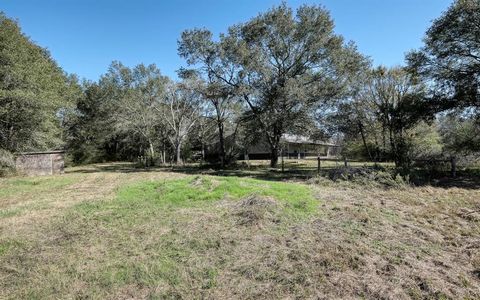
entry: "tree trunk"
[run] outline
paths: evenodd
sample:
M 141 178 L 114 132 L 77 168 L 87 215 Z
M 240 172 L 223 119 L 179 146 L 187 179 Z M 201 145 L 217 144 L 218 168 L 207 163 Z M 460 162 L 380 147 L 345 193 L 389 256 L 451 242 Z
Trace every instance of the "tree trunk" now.
M 402 160 L 401 155 L 398 148 L 398 144 L 394 135 L 393 131 L 391 127 L 389 127 L 389 136 L 391 151 L 393 155 L 395 164 L 395 167 L 398 168 L 402 167 Z
M 181 154 L 181 142 L 177 142 L 175 146 L 176 154 L 176 164 L 180 164 L 182 163 Z
M 166 164 L 166 151 L 165 142 L 163 143 L 162 156 L 162 160 L 163 164 Z
M 220 119 L 216 122 L 218 123 L 219 135 L 219 145 L 220 147 L 219 152 L 220 150 L 219 155 L 220 162 L 222 169 L 225 165 L 225 147 L 224 132 L 224 128 L 223 123 Z
M 358 122 L 359 129 L 361 136 L 363 144 L 366 150 L 370 160 L 372 160 L 372 156 L 369 148 L 366 142 L 366 140 L 363 128 L 363 124 L 360 122 Z
M 218 128 L 219 136 L 219 148 L 220 146 L 219 152 L 219 156 L 220 162 L 222 169 L 225 165 L 226 153 L 225 149 L 224 128 L 224 123 L 222 110 L 219 102 L 215 100 L 215 101 L 212 102 L 214 105 L 216 113 L 216 120 Z
M 153 166 L 154 164 L 155 151 L 154 148 L 153 144 L 150 140 L 149 142 L 149 146 L 150 158 L 150 165 Z
M 280 140 L 282 135 L 282 130 L 278 129 L 281 128 L 275 126 L 273 132 L 274 133 L 270 136 L 269 137 L 267 133 L 267 138 L 270 145 L 271 154 L 270 167 L 274 168 L 277 167 L 278 163 L 279 155 L 280 144 Z
M 271 154 L 270 167 L 275 168 L 276 168 L 278 164 L 278 160 L 279 156 L 278 149 L 277 147 L 271 147 Z

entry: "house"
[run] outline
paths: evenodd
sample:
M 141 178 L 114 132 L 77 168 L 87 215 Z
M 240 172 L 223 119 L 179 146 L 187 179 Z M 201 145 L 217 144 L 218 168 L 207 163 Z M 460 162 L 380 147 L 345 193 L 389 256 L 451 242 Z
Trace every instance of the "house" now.
M 304 136 L 289 134 L 284 134 L 281 139 L 284 157 L 288 159 L 301 159 L 311 157 L 316 157 L 320 156 L 325 157 L 336 156 L 340 152 L 340 148 L 338 145 L 331 143 L 322 141 L 314 140 Z M 267 142 L 263 140 L 247 148 L 243 159 L 270 159 L 270 148 Z
M 60 174 L 64 173 L 64 151 L 58 151 L 34 152 L 17 153 L 15 162 L 16 170 L 18 173 L 26 175 L 47 175 Z

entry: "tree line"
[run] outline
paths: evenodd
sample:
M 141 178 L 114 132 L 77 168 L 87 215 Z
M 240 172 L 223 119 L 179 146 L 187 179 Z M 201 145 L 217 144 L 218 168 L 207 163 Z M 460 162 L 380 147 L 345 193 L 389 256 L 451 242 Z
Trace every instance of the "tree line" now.
M 327 10 L 319 6 L 304 5 L 295 10 L 281 4 L 245 22 L 231 26 L 225 33 L 215 36 L 207 28 L 197 28 L 184 31 L 178 41 L 178 55 L 185 60 L 185 66 L 178 69 L 178 81 L 163 75 L 157 66 L 140 64 L 131 68 L 114 61 L 98 81 L 81 81 L 74 75 L 68 75 L 58 66 L 47 51 L 34 43 L 22 33 L 18 23 L 1 13 L 0 18 L 0 147 L 2 151 L 2 164 L 6 164 L 8 153 L 65 148 L 74 164 L 114 160 L 134 160 L 142 157 L 147 164 L 178 162 L 188 159 L 212 160 L 222 166 L 232 163 L 248 146 L 262 141 L 268 145 L 272 167 L 276 167 L 282 148 L 282 135 L 289 133 L 325 140 L 334 138 L 341 142 L 344 155 L 378 161 L 394 161 L 399 169 L 409 169 L 413 159 L 423 156 L 436 156 L 457 153 L 470 154 L 480 152 L 480 0 L 456 0 L 427 30 L 422 48 L 406 54 L 406 66 L 374 67 L 370 59 L 358 51 L 354 43 L 346 41 L 334 31 L 334 23 Z

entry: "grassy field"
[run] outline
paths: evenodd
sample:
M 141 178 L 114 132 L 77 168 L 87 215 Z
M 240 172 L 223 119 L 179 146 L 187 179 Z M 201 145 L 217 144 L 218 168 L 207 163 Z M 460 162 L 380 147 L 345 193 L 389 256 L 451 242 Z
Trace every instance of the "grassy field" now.
M 287 181 L 289 173 L 266 172 L 252 165 L 248 170 L 216 172 L 208 169 L 136 169 L 128 164 L 117 163 L 71 168 L 64 175 L 33 178 L 0 178 L 0 299 L 15 299 L 285 299 L 302 298 L 333 299 L 480 299 L 480 190 L 471 186 L 456 187 L 406 186 L 393 189 L 317 179 L 295 178 Z

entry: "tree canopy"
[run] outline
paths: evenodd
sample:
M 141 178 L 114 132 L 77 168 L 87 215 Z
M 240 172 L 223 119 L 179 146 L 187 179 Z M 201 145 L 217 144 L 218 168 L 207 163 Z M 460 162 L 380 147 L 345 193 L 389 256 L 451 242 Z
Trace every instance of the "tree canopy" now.
M 22 33 L 18 23 L 8 18 L 2 13 L 0 17 L 0 147 L 10 151 L 43 150 L 62 147 L 63 143 L 61 121 L 62 109 L 70 106 L 74 103 L 81 93 L 75 77 L 68 77 L 51 57 L 47 50 L 38 46 Z
M 203 30 L 197 31 L 194 37 L 181 44 L 180 50 L 191 54 L 188 58 L 190 64 L 201 60 L 205 63 L 209 76 L 234 88 L 234 93 L 242 99 L 247 108 L 246 115 L 255 119 L 255 123 L 261 127 L 271 151 L 271 166 L 276 166 L 281 148 L 280 137 L 288 131 L 298 131 L 306 121 L 314 115 L 320 104 L 337 99 L 345 95 L 350 77 L 368 63 L 357 51 L 353 43 L 345 43 L 342 37 L 334 33 L 334 24 L 327 11 L 319 6 L 302 6 L 295 12 L 284 3 L 244 23 L 230 27 L 228 33 L 220 36 L 219 44 L 212 42 L 210 32 Z
M 425 45 L 420 50 L 411 52 L 407 56 L 407 60 L 409 71 L 419 76 L 431 87 L 428 96 L 430 103 L 430 108 L 437 112 L 449 112 L 452 117 L 441 119 L 446 122 L 444 129 L 444 139 L 448 149 L 463 152 L 467 151 L 474 152 L 480 150 L 480 145 L 472 139 L 465 140 L 465 134 L 475 137 L 480 129 L 480 0 L 456 0 L 443 15 L 436 19 L 428 30 L 424 39 Z M 456 115 L 456 122 L 451 118 Z M 451 127 L 452 123 L 458 126 Z
M 436 19 L 428 30 L 426 34 L 424 47 L 407 55 L 407 61 L 409 65 L 410 71 L 423 77 L 431 86 L 432 105 L 437 105 L 439 110 L 458 108 L 475 107 L 477 110 L 480 105 L 480 0 L 457 0 L 452 5 L 440 18 Z

